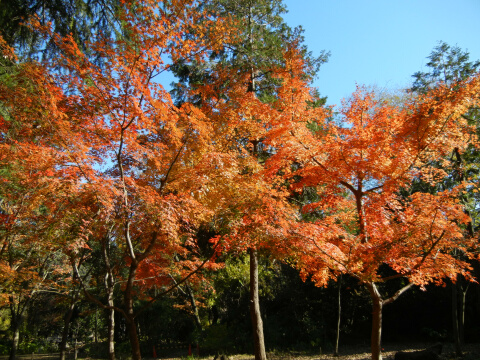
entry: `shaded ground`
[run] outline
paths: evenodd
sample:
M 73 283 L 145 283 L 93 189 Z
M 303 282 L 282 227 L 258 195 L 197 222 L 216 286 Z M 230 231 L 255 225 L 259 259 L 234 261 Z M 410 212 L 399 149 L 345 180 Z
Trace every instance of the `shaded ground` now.
M 331 354 L 308 354 L 296 352 L 282 353 L 268 353 L 267 358 L 271 360 L 370 360 L 371 357 L 368 346 L 341 347 L 339 357 L 335 357 Z M 444 344 L 442 353 L 439 359 L 446 360 L 480 360 L 480 344 L 467 344 L 464 348 L 464 356 L 461 358 L 455 357 L 453 344 Z M 394 354 L 398 351 L 409 351 L 422 350 L 434 344 L 428 343 L 420 343 L 418 344 L 385 344 L 383 348 L 383 360 L 394 360 Z M 18 355 L 17 360 L 57 360 L 60 354 L 31 354 L 29 355 Z M 214 356 L 204 357 L 188 357 L 188 350 L 178 352 L 175 357 L 161 358 L 163 360 L 193 359 L 206 360 L 213 360 Z M 229 355 L 229 360 L 254 360 L 254 355 Z M 0 356 L 0 360 L 7 360 L 9 356 Z M 68 359 L 73 359 L 73 354 L 69 354 Z M 79 356 L 79 359 L 86 359 L 95 360 Z M 144 360 L 154 360 L 145 356 Z M 121 360 L 122 356 L 117 358 Z
M 366 347 L 356 346 L 354 347 L 344 347 L 340 349 L 340 357 L 335 357 L 331 354 L 305 355 L 306 354 L 291 352 L 293 353 L 269 353 L 267 357 L 270 360 L 289 360 L 293 359 L 304 360 L 371 360 L 370 348 Z M 460 359 L 465 360 L 480 360 L 480 344 L 469 344 L 464 346 L 464 355 L 461 359 L 455 356 L 453 344 L 444 344 L 442 353 L 439 359 L 446 360 Z M 435 344 L 421 343 L 423 344 L 385 344 L 382 351 L 383 360 L 393 360 L 394 356 L 397 351 L 409 351 L 422 350 Z M 234 355 L 229 357 L 230 360 L 254 360 L 253 355 Z M 210 360 L 214 360 L 211 356 Z
M 370 347 L 353 346 L 351 347 L 344 347 L 340 349 L 340 356 L 335 357 L 331 354 L 314 355 L 288 354 L 269 354 L 269 360 L 285 360 L 289 359 L 310 360 L 371 360 Z M 397 351 L 408 351 L 423 350 L 435 344 L 384 344 L 382 354 L 384 360 L 393 360 L 394 356 Z M 480 344 L 470 344 L 465 346 L 464 351 L 464 355 L 461 359 L 464 360 L 480 360 Z M 453 344 L 444 344 L 442 354 L 439 359 L 446 360 L 458 359 L 455 355 Z M 254 357 L 250 356 L 240 357 L 232 356 L 230 360 L 254 360 Z

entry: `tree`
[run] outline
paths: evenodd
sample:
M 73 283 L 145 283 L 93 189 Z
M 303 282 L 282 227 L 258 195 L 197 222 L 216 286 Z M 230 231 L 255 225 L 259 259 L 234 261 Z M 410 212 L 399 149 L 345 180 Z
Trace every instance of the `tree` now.
M 272 171 L 283 170 L 292 183 L 291 188 L 298 191 L 306 187 L 315 187 L 321 199 L 303 207 L 302 212 L 316 211 L 322 218 L 316 222 L 304 223 L 299 231 L 304 239 L 297 257 L 298 265 L 306 277 L 309 273 L 318 285 L 325 285 L 329 277 L 342 273 L 347 273 L 357 278 L 369 291 L 373 306 L 372 333 L 372 360 L 381 359 L 381 325 L 382 307 L 392 302 L 414 284 L 424 286 L 430 282 L 440 283 L 445 276 L 454 280 L 459 273 L 468 277 L 469 264 L 451 255 L 454 249 L 468 255 L 472 242 L 462 236 L 462 227 L 468 220 L 455 197 L 465 188 L 466 184 L 434 194 L 419 192 L 402 195 L 402 189 L 408 189 L 413 178 L 421 178 L 433 184 L 445 175 L 429 165 L 431 160 L 441 158 L 456 148 L 462 153 L 474 139 L 474 130 L 461 115 L 473 103 L 478 102 L 479 76 L 455 84 L 455 88 L 444 85 L 399 107 L 376 103 L 373 95 L 359 88 L 341 110 L 343 125 L 325 121 L 326 116 L 315 118 L 309 115 L 304 101 L 298 101 L 299 109 L 276 125 L 270 136 L 272 142 L 283 144 L 269 163 Z M 381 294 L 381 283 L 401 278 L 399 290 L 386 296 Z M 395 272 L 386 271 L 385 266 Z
M 431 61 L 427 62 L 428 72 L 418 72 L 413 75 L 415 80 L 410 90 L 415 93 L 425 93 L 441 84 L 447 84 L 452 87 L 459 81 L 474 75 L 480 69 L 480 61 L 470 62 L 468 52 L 461 49 L 457 46 L 453 47 L 444 42 L 440 42 L 427 58 Z M 444 161 L 435 165 L 441 167 L 447 174 L 444 180 L 438 185 L 442 188 L 449 188 L 465 181 L 477 184 L 478 180 L 478 173 L 473 166 L 479 155 L 476 147 L 472 144 L 462 153 L 454 149 L 449 157 L 451 161 Z M 460 277 L 452 286 L 452 322 L 457 355 L 461 357 L 464 331 L 465 296 L 469 286 Z M 470 219 L 465 231 L 465 236 L 473 237 L 476 230 L 478 202 L 475 192 L 475 186 L 470 186 L 459 198 L 467 215 Z M 472 106 L 462 115 L 472 126 L 476 126 L 478 135 L 479 119 L 478 107 Z M 418 181 L 415 186 L 426 186 Z
M 120 6 L 120 2 L 116 0 L 98 1 L 80 1 L 64 0 L 60 1 L 48 0 L 44 1 L 32 0 L 14 0 L 2 2 L 2 9 L 0 13 L 0 34 L 8 44 L 15 47 L 18 53 L 26 57 L 51 57 L 59 53 L 54 41 L 44 42 L 37 32 L 24 25 L 31 17 L 36 17 L 45 25 L 50 22 L 55 32 L 63 36 L 71 34 L 83 51 L 88 51 L 87 42 L 91 40 L 93 33 L 102 32 L 106 35 L 120 35 L 122 31 L 117 12 Z
M 215 75 L 225 83 L 228 76 L 234 74 L 235 85 L 228 88 L 228 101 L 219 101 L 209 92 L 201 92 L 209 102 L 202 110 L 186 102 L 177 108 L 157 81 L 155 76 L 169 68 L 161 56 L 168 56 L 173 60 L 194 58 L 200 63 L 207 50 L 222 51 L 217 39 L 225 37 L 224 43 L 232 43 L 231 31 L 215 18 L 210 21 L 208 13 L 199 11 L 195 2 L 175 2 L 126 4 L 121 17 L 129 34 L 128 39 L 110 38 L 100 35 L 87 45 L 106 66 L 100 68 L 79 48 L 72 36 L 62 37 L 38 22 L 33 25 L 60 49 L 61 57 L 36 66 L 35 82 L 48 84 L 45 92 L 31 98 L 39 104 L 35 109 L 41 113 L 32 127 L 27 115 L 33 109 L 27 100 L 24 107 L 17 105 L 11 92 L 6 91 L 1 94 L 11 108 L 9 126 L 16 122 L 27 132 L 4 145 L 11 155 L 18 146 L 23 152 L 6 158 L 6 165 L 13 157 L 36 166 L 46 163 L 48 173 L 38 175 L 43 182 L 47 175 L 58 188 L 68 183 L 69 198 L 79 199 L 66 207 L 74 219 L 83 219 L 68 239 L 94 248 L 93 242 L 104 248 L 104 263 L 110 280 L 113 266 L 117 268 L 115 276 L 123 277 L 123 304 L 102 303 L 85 289 L 86 296 L 106 309 L 118 311 L 125 318 L 134 359 L 141 357 L 135 320 L 140 310 L 133 306 L 138 289 L 160 288 L 159 295 L 144 299 L 148 304 L 193 277 L 199 268 L 207 264 L 191 251 L 196 247 L 195 234 L 199 227 L 212 221 L 212 216 L 232 216 L 231 238 L 250 247 L 266 243 L 282 233 L 283 210 L 288 213 L 288 207 L 275 205 L 285 204 L 283 194 L 272 187 L 260 172 L 258 140 L 265 129 L 264 122 L 257 122 L 271 110 L 244 86 L 252 81 L 250 73 L 238 73 L 236 69 L 218 68 Z M 111 259 L 106 245 L 111 245 L 122 253 L 118 264 L 108 264 Z M 32 137 L 35 141 L 35 156 L 28 150 Z M 47 157 L 39 164 L 38 153 L 48 153 Z M 199 39 L 192 40 L 189 34 L 206 34 Z M 271 223 L 264 223 L 267 215 L 278 220 Z M 237 106 L 243 108 L 237 116 L 231 117 Z M 65 192 L 59 192 L 59 204 L 65 200 Z M 80 281 L 83 277 L 78 269 L 75 277 Z M 39 195 L 39 207 L 46 200 Z M 243 216 L 239 220 L 236 205 Z M 107 290 L 113 287 L 108 279 Z M 213 37 L 217 47 L 211 47 Z
M 247 90 L 252 91 L 255 86 L 255 94 L 264 102 L 271 102 L 275 96 L 275 90 L 281 83 L 273 75 L 273 69 L 284 64 L 283 51 L 293 43 L 300 47 L 303 57 L 309 64 L 307 76 L 314 77 L 321 65 L 328 60 L 329 53 L 324 51 L 316 58 L 311 54 L 303 43 L 303 29 L 300 27 L 293 29 L 286 24 L 281 16 L 287 11 L 281 0 L 244 0 L 240 1 L 224 0 L 216 0 L 205 3 L 206 10 L 213 16 L 230 22 L 235 29 L 234 36 L 222 50 L 211 52 L 206 63 L 198 63 L 181 59 L 171 66 L 179 82 L 173 83 L 172 93 L 178 105 L 189 99 L 193 103 L 200 103 L 198 95 L 193 97 L 189 89 L 208 84 L 216 86 L 217 98 L 229 83 L 228 79 L 220 79 L 215 76 L 215 69 L 221 67 L 229 67 L 234 69 L 233 75 L 250 74 L 246 84 Z
M 15 56 L 12 49 L 0 38 L 2 54 L 0 94 L 0 147 L 1 151 L 0 162 L 1 185 L 0 190 L 0 255 L 2 302 L 9 305 L 11 312 L 11 325 L 12 339 L 10 359 L 15 359 L 20 335 L 20 328 L 27 310 L 35 295 L 47 288 L 61 290 L 61 286 L 57 286 L 56 282 L 61 276 L 65 276 L 66 262 L 62 249 L 64 242 L 58 240 L 63 227 L 62 222 L 66 205 L 72 199 L 67 195 L 72 189 L 71 184 L 52 181 L 55 172 L 52 168 L 54 153 L 37 144 L 46 140 L 39 124 L 48 116 L 53 104 L 44 100 L 56 95 L 43 81 L 45 73 L 43 69 L 35 64 L 15 64 Z M 33 117 L 34 121 L 25 121 Z
M 425 65 L 431 70 L 427 72 L 417 72 L 413 75 L 414 81 L 411 88 L 412 92 L 426 93 L 431 89 L 436 87 L 440 83 L 449 84 L 453 84 L 474 75 L 478 70 L 480 66 L 480 61 L 472 62 L 469 61 L 469 53 L 456 46 L 452 47 L 444 42 L 439 42 L 428 57 L 430 61 Z
M 240 118 L 235 115 L 229 125 L 235 130 L 239 150 L 243 152 L 247 148 L 253 158 L 261 162 L 269 155 L 267 149 L 262 144 L 266 121 L 265 118 L 266 108 L 263 104 L 275 101 L 276 93 L 282 82 L 279 72 L 284 71 L 285 63 L 285 49 L 296 45 L 309 65 L 303 68 L 305 77 L 312 78 L 321 64 L 327 60 L 329 54 L 323 53 L 317 58 L 313 58 L 302 44 L 301 28 L 293 30 L 284 23 L 281 15 L 287 11 L 280 0 L 244 0 L 240 1 L 216 0 L 207 5 L 207 10 L 221 17 L 225 17 L 235 24 L 236 37 L 225 46 L 221 51 L 210 54 L 211 70 L 194 63 L 190 64 L 183 61 L 174 65 L 174 70 L 181 80 L 172 91 L 178 104 L 190 99 L 200 106 L 208 108 L 212 105 L 210 97 L 217 99 L 229 99 L 225 104 L 230 109 L 216 110 L 230 113 L 234 109 L 242 108 L 239 112 Z M 259 302 L 258 279 L 258 248 L 254 246 L 248 249 L 251 269 L 250 280 L 250 308 L 254 337 L 255 359 L 266 359 L 262 320 Z M 186 91 L 188 86 L 193 87 L 193 92 Z M 264 109 L 261 111 L 254 111 L 250 109 Z M 253 193 L 251 198 L 256 199 Z M 232 134 L 226 135 L 232 138 Z
M 33 25 L 60 49 L 62 56 L 40 65 L 27 63 L 24 67 L 35 69 L 28 76 L 36 83 L 42 83 L 45 90 L 19 104 L 17 94 L 2 90 L 2 101 L 8 105 L 10 119 L 1 124 L 12 129 L 18 122 L 22 130 L 21 135 L 2 144 L 6 151 L 1 154 L 7 167 L 15 162 L 33 167 L 38 177 L 24 176 L 26 184 L 30 186 L 34 180 L 53 183 L 42 193 L 35 193 L 39 206 L 66 203 L 66 211 L 74 211 L 75 203 L 68 203 L 65 192 L 58 192 L 63 186 L 70 196 L 84 200 L 83 224 L 73 239 L 85 244 L 89 239 L 112 241 L 123 254 L 123 271 L 119 274 L 124 277 L 122 305 L 102 304 L 104 308 L 117 310 L 125 318 L 134 360 L 141 358 L 139 342 L 135 322 L 136 312 L 134 301 L 142 285 L 167 287 L 173 283 L 168 274 L 173 271 L 188 277 L 207 262 L 186 255 L 195 245 L 194 231 L 203 223 L 209 222 L 212 211 L 201 201 L 205 186 L 198 179 L 207 178 L 212 168 L 220 172 L 223 165 L 216 160 L 213 128 L 207 118 L 195 107 L 185 103 L 180 109 L 174 106 L 169 95 L 155 79 L 158 74 L 169 69 L 164 60 L 167 55 L 174 59 L 194 56 L 201 61 L 204 51 L 216 40 L 230 34 L 220 21 L 202 41 L 194 42 L 185 37 L 190 31 L 200 33 L 210 24 L 198 20 L 208 15 L 198 10 L 195 1 L 125 3 L 120 16 L 130 35 L 128 39 L 110 38 L 100 34 L 87 45 L 106 66 L 100 68 L 80 49 L 72 35 L 62 37 L 38 22 Z M 49 196 L 53 191 L 57 191 L 58 202 Z M 178 264 L 174 261 L 177 255 L 186 260 Z M 20 83 L 15 90 L 24 91 Z

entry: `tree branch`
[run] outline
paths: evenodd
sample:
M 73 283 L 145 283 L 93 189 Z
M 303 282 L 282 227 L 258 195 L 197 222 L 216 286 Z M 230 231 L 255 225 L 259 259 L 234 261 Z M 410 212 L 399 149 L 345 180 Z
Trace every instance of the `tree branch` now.
M 408 284 L 399 290 L 392 296 L 390 298 L 386 299 L 383 301 L 383 305 L 385 305 L 389 304 L 393 302 L 400 296 L 405 292 L 411 288 L 414 284 L 412 283 L 410 283 Z

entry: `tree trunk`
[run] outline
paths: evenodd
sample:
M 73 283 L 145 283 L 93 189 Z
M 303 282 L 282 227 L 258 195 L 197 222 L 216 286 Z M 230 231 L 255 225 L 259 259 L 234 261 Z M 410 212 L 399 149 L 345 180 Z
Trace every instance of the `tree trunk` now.
M 22 310 L 15 308 L 15 304 L 13 298 L 11 298 L 11 303 L 10 307 L 11 311 L 11 330 L 12 332 L 11 347 L 9 355 L 9 360 L 15 360 L 20 338 L 20 327 L 23 320 Z
M 19 342 L 20 324 L 16 321 L 12 323 L 12 336 L 11 347 L 9 355 L 9 360 L 15 360 L 16 358 L 16 353 L 18 348 Z
M 108 354 L 108 360 L 115 360 L 115 344 L 114 340 L 115 328 L 115 312 L 113 308 L 114 306 L 114 285 L 112 273 L 108 273 L 105 279 L 105 283 L 107 291 L 107 304 L 109 308 L 107 310 L 107 316 L 108 328 L 107 332 Z
M 251 318 L 254 337 L 254 344 L 255 360 L 267 360 L 266 356 L 263 329 L 263 324 L 261 316 L 259 301 L 258 280 L 258 261 L 257 250 L 250 248 L 250 305 Z
M 105 282 L 105 286 L 107 294 L 107 304 L 109 308 L 107 310 L 108 332 L 107 336 L 108 350 L 108 360 L 115 360 L 115 344 L 114 339 L 115 329 L 115 325 L 114 296 L 114 291 L 115 283 L 114 279 L 113 272 L 110 260 L 110 248 L 109 237 L 107 236 L 105 241 L 103 244 L 103 256 L 106 268 Z
M 367 283 L 366 286 L 370 293 L 372 302 L 372 321 L 371 344 L 372 360 L 382 360 L 381 349 L 381 343 L 382 321 L 383 300 L 382 299 L 375 284 L 373 283 Z
M 74 336 L 74 360 L 77 360 L 78 358 L 78 333 L 79 329 L 77 324 L 77 328 L 75 329 Z
M 335 347 L 334 352 L 334 356 L 339 356 L 339 338 L 340 334 L 341 316 L 341 275 L 339 275 L 338 280 L 338 292 L 337 296 L 338 302 L 337 325 L 336 332 Z
M 185 286 L 187 295 L 191 305 L 193 311 L 195 322 L 197 327 L 200 332 L 203 332 L 203 328 L 199 314 L 198 307 L 196 303 L 195 296 L 188 282 L 185 282 Z
M 78 300 L 79 296 L 79 290 L 75 286 L 73 289 L 73 297 L 71 298 L 71 302 L 69 308 L 66 313 L 64 319 L 64 326 L 62 334 L 62 338 L 59 345 L 60 355 L 60 360 L 65 360 L 66 356 L 66 347 L 70 330 L 71 321 L 75 310 L 75 306 Z M 77 276 L 77 272 L 73 270 L 72 277 L 74 283 L 77 279 L 78 280 Z M 75 269 L 75 264 L 76 263 L 72 262 L 72 269 Z
M 135 321 L 133 314 L 127 314 L 126 318 L 125 316 L 126 322 L 126 327 L 130 342 L 132 354 L 132 360 L 141 360 L 141 356 L 140 345 L 138 337 L 136 324 Z
M 98 342 L 98 307 L 95 311 L 95 316 L 94 333 L 94 343 L 97 344 Z
M 465 287 L 465 288 L 461 287 L 461 301 L 460 305 L 459 328 L 460 339 L 462 346 L 465 344 L 465 315 L 466 299 L 466 295 L 469 287 L 468 283 Z
M 138 262 L 132 258 L 132 264 L 130 264 L 130 268 L 129 275 L 126 286 L 124 292 L 124 316 L 126 321 L 126 325 L 131 347 L 132 355 L 132 360 L 141 360 L 141 354 L 139 341 L 135 319 L 133 299 L 133 294 L 134 290 L 133 287 L 137 269 L 138 269 Z
M 466 296 L 467 292 L 469 288 L 469 283 L 466 282 L 463 276 L 459 275 L 457 282 L 458 286 L 457 290 L 459 303 L 458 306 L 458 320 L 459 338 L 462 349 L 465 342 L 465 318 Z
M 59 345 L 60 355 L 59 354 L 60 360 L 65 360 L 66 356 L 66 348 L 71 321 L 74 311 L 75 307 L 76 299 L 72 299 L 71 303 L 67 312 L 65 315 L 64 322 L 64 327 L 62 333 L 62 337 L 61 341 Z
M 454 283 L 452 283 L 452 321 L 453 333 L 455 348 L 456 356 L 461 357 L 462 355 L 462 348 L 460 338 L 459 324 L 458 307 L 458 281 Z M 458 280 L 458 276 L 457 279 Z
M 108 360 L 115 360 L 115 344 L 114 340 L 115 330 L 115 312 L 113 308 L 110 308 L 111 309 L 107 309 L 108 314 L 107 318 L 108 324 L 108 332 L 107 336 L 108 348 Z M 112 288 L 112 292 L 108 294 L 108 305 L 109 307 L 113 307 L 114 306 L 113 299 L 113 290 Z
M 258 260 L 257 251 L 253 248 L 249 248 L 250 260 L 250 309 L 253 333 L 254 335 L 254 346 L 255 360 L 266 360 L 266 356 L 263 329 L 263 323 L 261 317 L 258 289 Z M 248 22 L 250 51 L 253 52 L 254 44 L 254 35 L 252 21 L 253 16 L 252 13 L 253 9 L 250 3 L 249 9 Z M 250 62 L 250 78 L 247 90 L 247 92 L 251 92 L 255 96 L 256 87 L 255 76 L 255 66 Z M 250 139 L 253 145 L 253 152 L 254 156 L 258 156 L 258 139 Z

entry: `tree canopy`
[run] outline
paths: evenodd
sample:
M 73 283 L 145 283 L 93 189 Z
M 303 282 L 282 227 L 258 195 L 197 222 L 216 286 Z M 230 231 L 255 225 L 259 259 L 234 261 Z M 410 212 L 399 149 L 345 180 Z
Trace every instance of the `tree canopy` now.
M 372 359 L 381 359 L 382 310 L 410 288 L 455 281 L 459 275 L 472 282 L 478 244 L 470 197 L 476 199 L 477 177 L 460 176 L 462 158 L 476 164 L 478 141 L 476 110 L 480 99 L 479 63 L 469 63 L 467 53 L 442 43 L 431 55 L 430 73 L 417 73 L 410 95 L 395 102 L 383 100 L 361 85 L 337 112 L 325 106 L 311 82 L 326 54 L 314 59 L 302 43 L 301 30 L 291 30 L 280 17 L 285 10 L 281 1 L 248 1 L 143 0 L 102 5 L 96 2 L 13 3 L 4 9 L 4 17 L 19 13 L 46 14 L 31 18 L 28 36 L 19 31 L 17 22 L 3 29 L 0 43 L 0 231 L 0 304 L 10 306 L 13 360 L 23 318 L 38 293 L 53 292 L 69 301 L 69 320 L 81 297 L 105 311 L 108 324 L 109 359 L 115 359 L 115 314 L 121 318 L 134 360 L 143 357 L 138 322 L 157 302 L 175 293 L 187 299 L 201 337 L 206 336 L 200 317 L 202 302 L 215 304 L 215 284 L 242 283 L 243 252 L 250 251 L 251 284 L 256 283 L 250 302 L 258 305 L 258 264 L 272 264 L 264 273 L 271 274 L 287 264 L 318 286 L 327 286 L 342 273 L 367 289 L 372 305 Z M 17 60 L 12 44 L 23 54 L 36 50 L 36 44 L 58 55 Z M 173 69 L 180 80 L 171 95 L 159 75 Z M 227 279 L 213 275 L 225 267 L 223 275 L 237 265 L 238 271 Z M 256 358 L 263 358 L 265 351 L 256 350 Z M 50 25 L 48 18 L 60 21 Z

